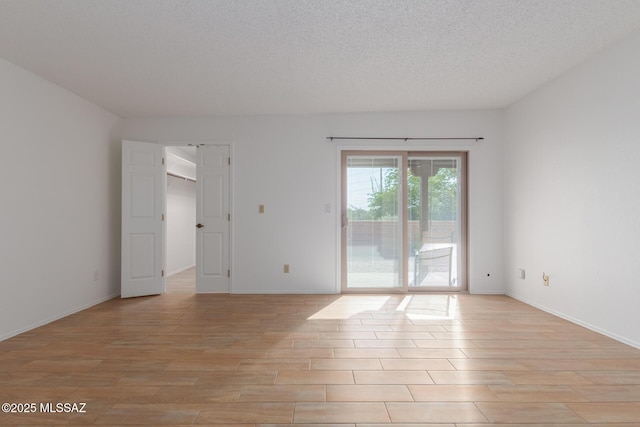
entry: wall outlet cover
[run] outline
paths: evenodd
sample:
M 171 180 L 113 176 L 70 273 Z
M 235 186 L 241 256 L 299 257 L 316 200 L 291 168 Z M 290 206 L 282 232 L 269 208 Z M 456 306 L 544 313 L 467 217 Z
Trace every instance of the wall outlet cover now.
M 525 280 L 524 279 L 526 278 L 526 274 L 524 269 L 520 268 L 519 270 L 518 268 L 518 275 L 519 279 Z

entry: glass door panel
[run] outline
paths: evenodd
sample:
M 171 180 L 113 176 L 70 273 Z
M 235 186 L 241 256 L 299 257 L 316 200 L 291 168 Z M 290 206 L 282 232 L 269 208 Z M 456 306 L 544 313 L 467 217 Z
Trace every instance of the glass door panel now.
M 342 151 L 342 288 L 346 291 L 368 291 L 396 289 L 407 291 L 457 291 L 467 289 L 466 256 L 466 152 Z
M 447 156 L 409 155 L 407 172 L 408 252 L 408 284 L 410 288 L 442 288 L 453 290 L 462 286 L 463 247 L 462 208 L 462 169 L 460 156 Z
M 346 192 L 343 196 L 346 213 L 343 219 L 343 250 L 346 255 L 346 271 L 342 270 L 347 289 L 379 289 L 403 287 L 402 272 L 403 258 L 402 219 L 403 211 L 402 196 L 403 178 L 401 172 L 402 156 L 348 155 L 345 160 L 346 167 L 343 171 L 346 182 Z

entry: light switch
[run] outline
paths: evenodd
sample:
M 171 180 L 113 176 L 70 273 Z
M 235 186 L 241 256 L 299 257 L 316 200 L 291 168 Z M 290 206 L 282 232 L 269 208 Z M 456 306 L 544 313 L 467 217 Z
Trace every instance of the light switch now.
M 261 204 L 259 206 L 259 212 L 260 214 L 264 214 L 264 206 L 265 205 Z

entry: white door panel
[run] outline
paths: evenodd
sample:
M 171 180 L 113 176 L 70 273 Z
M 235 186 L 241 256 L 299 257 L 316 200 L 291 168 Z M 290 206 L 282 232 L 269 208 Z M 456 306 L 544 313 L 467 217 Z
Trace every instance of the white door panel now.
M 230 208 L 229 179 L 230 175 L 229 156 L 230 150 L 228 146 L 200 145 L 197 152 L 197 175 L 196 184 L 197 198 L 196 219 L 198 226 L 196 238 L 196 288 L 197 292 L 205 293 L 209 292 L 224 293 L 229 292 L 229 262 Z
M 129 278 L 134 279 L 152 279 L 155 274 L 155 241 L 156 236 L 152 233 L 129 233 L 131 268 Z
M 223 264 L 224 258 L 224 245 L 225 241 L 224 237 L 224 233 L 218 232 L 206 232 L 202 231 L 202 252 L 208 254 L 207 261 L 203 266 L 203 276 L 220 276 L 227 273 Z
M 164 292 L 163 261 L 164 254 L 163 239 L 163 203 L 165 179 L 163 161 L 164 147 L 157 144 L 124 140 L 122 148 L 122 245 L 121 294 L 122 298 L 149 295 L 160 294 Z

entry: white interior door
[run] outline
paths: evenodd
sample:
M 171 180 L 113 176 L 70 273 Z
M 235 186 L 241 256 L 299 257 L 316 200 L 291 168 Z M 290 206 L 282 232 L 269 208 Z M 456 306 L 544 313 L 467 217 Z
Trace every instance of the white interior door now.
M 196 292 L 201 293 L 229 293 L 230 276 L 229 253 L 230 217 L 230 196 L 229 192 L 230 162 L 230 146 L 200 145 L 197 150 L 196 209 Z
M 122 149 L 122 233 L 121 294 L 122 298 L 159 294 L 164 293 L 164 255 L 163 230 L 165 174 L 164 158 L 164 147 L 158 144 L 123 140 Z

